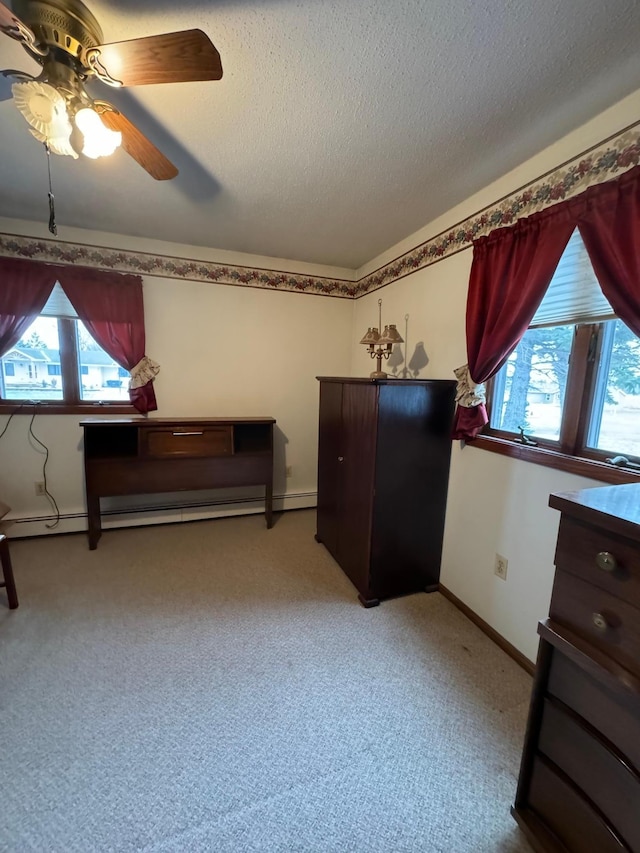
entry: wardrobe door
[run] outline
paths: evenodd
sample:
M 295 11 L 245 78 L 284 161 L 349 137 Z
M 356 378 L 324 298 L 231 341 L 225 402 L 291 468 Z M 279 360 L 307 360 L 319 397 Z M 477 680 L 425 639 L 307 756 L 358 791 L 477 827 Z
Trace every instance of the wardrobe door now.
M 338 548 L 338 535 L 342 487 L 341 482 L 343 468 L 340 461 L 342 453 L 342 396 L 343 384 L 334 382 L 320 382 L 318 478 L 317 539 L 325 545 L 335 559 L 339 561 Z
M 338 540 L 338 562 L 364 598 L 369 598 L 370 545 L 371 537 L 372 508 L 375 468 L 378 388 L 376 384 L 344 383 L 342 398 L 342 480 L 342 504 Z
M 412 383 L 389 383 L 380 387 L 376 473 L 372 550 L 372 571 L 374 592 L 381 598 L 438 587 L 451 451 L 451 430 L 454 407 L 455 386 L 453 382 L 435 380 Z

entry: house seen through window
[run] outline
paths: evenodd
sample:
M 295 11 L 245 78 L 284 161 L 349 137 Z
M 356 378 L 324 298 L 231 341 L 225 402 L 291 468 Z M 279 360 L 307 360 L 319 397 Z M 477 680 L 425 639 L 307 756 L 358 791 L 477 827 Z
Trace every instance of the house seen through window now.
M 72 405 L 94 402 L 128 402 L 129 373 L 118 365 L 94 340 L 76 313 L 59 284 L 54 289 L 42 312 L 13 347 L 0 360 L 0 399 L 7 401 L 24 401 L 55 402 Z
M 604 459 L 621 456 L 640 461 L 640 339 L 615 314 L 601 291 L 578 231 L 571 238 L 548 290 L 529 328 L 508 360 L 492 381 L 490 396 L 490 432 L 503 437 L 518 435 L 521 429 L 541 446 L 582 457 Z

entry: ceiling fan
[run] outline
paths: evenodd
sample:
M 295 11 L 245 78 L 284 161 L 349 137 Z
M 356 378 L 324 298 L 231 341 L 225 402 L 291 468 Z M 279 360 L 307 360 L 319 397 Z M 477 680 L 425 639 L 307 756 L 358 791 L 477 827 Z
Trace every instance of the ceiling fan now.
M 114 88 L 161 83 L 218 80 L 223 76 L 220 55 L 206 34 L 197 29 L 176 32 L 105 44 L 102 31 L 96 19 L 80 0 L 12 0 L 13 11 L 0 1 L 0 31 L 21 43 L 27 53 L 43 67 L 37 78 L 17 70 L 0 71 L 1 75 L 14 81 L 11 88 L 15 104 L 30 125 L 31 133 L 54 153 L 76 157 L 81 153 L 90 157 L 107 156 L 119 145 L 156 180 L 167 180 L 177 176 L 178 170 L 141 131 L 110 103 L 92 98 L 84 87 L 87 82 L 98 80 Z

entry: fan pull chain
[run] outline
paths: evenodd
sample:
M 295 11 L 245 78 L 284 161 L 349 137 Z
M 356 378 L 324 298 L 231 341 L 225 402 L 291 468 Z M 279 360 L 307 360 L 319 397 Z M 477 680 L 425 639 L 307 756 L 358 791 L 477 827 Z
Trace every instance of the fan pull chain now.
M 48 230 L 55 236 L 57 236 L 57 227 L 55 219 L 55 214 L 54 195 L 52 191 L 51 166 L 50 163 L 50 150 L 49 145 L 45 142 L 44 144 L 47 155 L 48 176 L 49 184 L 48 198 L 49 206 L 49 219 Z

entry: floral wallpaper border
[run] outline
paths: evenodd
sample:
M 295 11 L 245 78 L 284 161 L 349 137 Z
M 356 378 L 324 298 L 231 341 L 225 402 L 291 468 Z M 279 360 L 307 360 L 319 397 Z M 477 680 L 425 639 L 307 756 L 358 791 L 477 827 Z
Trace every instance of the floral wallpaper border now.
M 590 186 L 614 178 L 640 163 L 640 121 L 633 125 L 490 207 L 466 219 L 449 230 L 429 239 L 382 267 L 357 281 L 339 279 L 166 256 L 0 233 L 0 256 L 32 259 L 51 263 L 91 266 L 103 269 L 178 279 L 283 291 L 289 291 L 351 299 L 365 295 L 470 246 L 475 239 L 491 231 L 578 194 Z
M 334 297 L 355 298 L 357 282 L 316 276 L 308 276 L 296 273 L 256 268 L 107 248 L 47 239 L 30 238 L 16 235 L 0 234 L 0 256 L 30 259 L 59 264 L 87 266 L 121 272 L 211 283 L 242 286 L 272 290 L 301 292 Z

